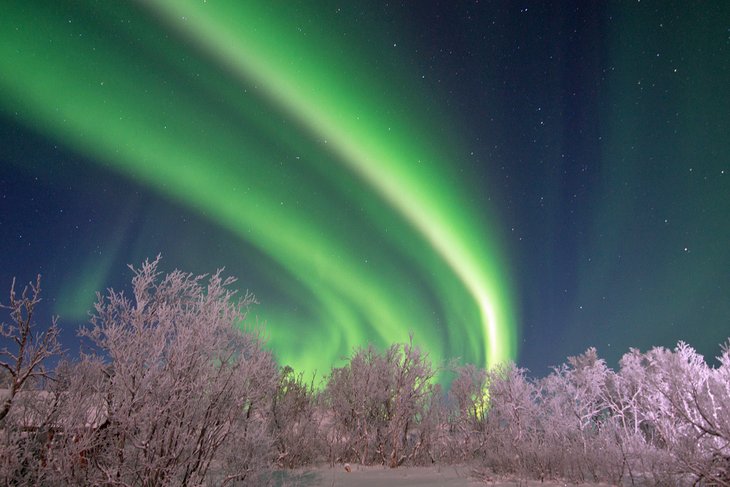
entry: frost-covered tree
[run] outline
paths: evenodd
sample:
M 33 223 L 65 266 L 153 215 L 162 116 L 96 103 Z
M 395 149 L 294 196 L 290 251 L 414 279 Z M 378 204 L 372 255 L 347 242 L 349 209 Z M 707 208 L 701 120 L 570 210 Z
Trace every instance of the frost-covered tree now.
M 436 370 L 432 366 L 426 355 L 413 345 L 412 341 L 407 344 L 397 344 L 380 353 L 373 346 L 363 349 L 357 349 L 344 367 L 333 369 L 324 392 L 324 399 L 327 409 L 325 413 L 330 423 L 328 441 L 332 446 L 331 461 L 356 461 L 363 464 L 381 464 L 396 467 L 407 461 L 414 461 L 424 454 L 428 457 L 427 447 L 431 444 L 429 435 L 433 434 L 432 423 L 425 419 L 430 417 Z
M 543 380 L 544 388 L 544 410 L 548 419 L 545 424 L 548 443 L 553 445 L 557 453 L 553 461 L 554 469 L 563 476 L 576 480 L 585 481 L 609 480 L 620 483 L 624 470 L 624 455 L 621 451 L 620 439 L 617 435 L 612 407 L 611 390 L 615 380 L 615 374 L 598 355 L 595 348 L 589 348 L 583 354 L 568 358 L 568 362 L 554 369 L 553 373 Z
M 723 348 L 723 353 L 718 359 L 721 365 L 716 368 L 709 367 L 702 356 L 687 344 L 680 342 L 673 351 L 661 348 L 651 349 L 646 355 L 647 371 L 646 380 L 652 402 L 646 402 L 644 415 L 648 417 L 658 437 L 659 443 L 671 456 L 676 474 L 689 474 L 712 485 L 730 486 L 730 356 L 727 343 Z
M 267 470 L 311 465 L 320 459 L 396 466 L 440 461 L 476 462 L 475 471 L 538 479 L 557 478 L 579 481 L 606 481 L 619 485 L 730 485 L 730 341 L 724 345 L 716 367 L 712 367 L 692 347 L 680 342 L 675 349 L 655 348 L 645 353 L 632 349 L 621 358 L 619 372 L 611 370 L 593 348 L 568 360 L 543 379 L 528 378 L 526 370 L 509 363 L 487 371 L 471 365 L 458 367 L 447 397 L 434 380 L 438 371 L 412 340 L 380 351 L 372 346 L 355 349 L 344 367 L 333 368 L 322 391 L 289 368 L 278 369 L 257 328 L 241 327 L 254 296 L 239 296 L 230 288 L 234 281 L 220 275 L 196 276 L 178 271 L 162 275 L 158 259 L 135 269 L 130 296 L 111 290 L 99 296 L 89 325 L 80 330 L 84 349 L 77 361 L 62 361 L 50 375 L 44 362 L 60 352 L 56 320 L 39 332 L 32 318 L 41 293 L 38 280 L 17 297 L 12 286 L 8 308 L 11 320 L 0 328 L 0 379 L 3 395 L 0 404 L 0 483 L 11 485 L 258 485 L 270 480 Z
M 40 275 L 38 275 L 35 284 L 31 283 L 23 289 L 20 297 L 16 296 L 14 279 L 11 286 L 8 304 L 0 304 L 0 308 L 8 310 L 10 317 L 10 323 L 0 323 L 0 337 L 4 343 L 0 351 L 0 367 L 4 372 L 4 381 L 7 385 L 6 394 L 0 400 L 0 421 L 1 423 L 10 410 L 14 397 L 31 382 L 48 377 L 46 362 L 49 358 L 59 355 L 62 350 L 58 339 L 59 329 L 57 325 L 57 319 L 53 318 L 51 324 L 43 331 L 39 331 L 34 319 L 35 310 L 41 299 Z
M 486 413 L 486 424 L 481 454 L 486 458 L 491 467 L 501 473 L 540 478 L 544 477 L 547 468 L 543 452 L 546 445 L 544 418 L 540 405 L 541 385 L 527 377 L 525 369 L 518 368 L 512 362 L 488 371 L 487 379 L 489 404 Z
M 472 459 L 481 449 L 484 438 L 485 418 L 489 401 L 489 396 L 487 390 L 487 371 L 470 364 L 454 368 L 456 376 L 452 382 L 448 393 L 449 415 L 449 444 L 451 452 L 450 456 L 456 460 L 465 461 Z
M 307 384 L 302 373 L 296 374 L 291 367 L 286 366 L 280 372 L 277 391 L 272 400 L 269 420 L 277 451 L 276 462 L 280 467 L 293 468 L 312 463 L 325 456 L 325 440 L 322 430 L 323 417 L 319 408 L 319 396 L 314 386 L 313 381 Z
M 14 279 L 11 287 L 8 303 L 0 306 L 9 312 L 10 322 L 0 324 L 0 370 L 3 374 L 0 389 L 0 483 L 10 485 L 34 485 L 46 478 L 47 470 L 44 464 L 44 455 L 52 434 L 54 395 L 40 389 L 51 379 L 46 362 L 62 352 L 58 339 L 59 329 L 55 317 L 45 329 L 40 329 L 35 321 L 36 306 L 41 302 L 40 274 L 35 281 L 24 288 L 20 296 L 16 295 Z
M 200 485 L 204 483 L 257 482 L 257 474 L 271 465 L 273 444 L 265 418 L 277 385 L 277 369 L 271 355 L 262 348 L 262 339 L 256 330 L 241 331 L 240 326 L 254 297 L 248 294 L 239 299 L 229 288 L 234 279 L 224 279 L 219 271 L 207 279 L 178 271 L 162 276 L 158 269 L 159 258 L 134 270 L 132 297 L 110 290 L 106 296 L 99 295 L 90 324 L 79 333 L 91 342 L 95 354 L 84 356 L 67 380 L 63 413 L 69 446 L 79 445 L 73 453 L 59 454 L 56 459 L 67 483 L 82 483 L 90 485 Z

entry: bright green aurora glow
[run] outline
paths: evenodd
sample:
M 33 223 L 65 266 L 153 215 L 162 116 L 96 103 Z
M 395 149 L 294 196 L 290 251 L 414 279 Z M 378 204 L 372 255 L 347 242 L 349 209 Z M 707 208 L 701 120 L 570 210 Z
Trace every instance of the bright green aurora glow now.
M 259 250 L 275 279 L 283 301 L 296 306 L 265 302 L 255 311 L 266 319 L 271 344 L 281 361 L 301 370 L 326 370 L 354 346 L 371 342 L 381 345 L 406 339 L 410 329 L 436 360 L 458 356 L 469 362 L 493 365 L 515 357 L 516 341 L 509 290 L 495 219 L 476 212 L 480 189 L 457 171 L 459 149 L 455 136 L 439 125 L 447 118 L 429 105 L 428 93 L 407 82 L 406 68 L 389 70 L 401 61 L 396 54 L 382 54 L 355 34 L 343 37 L 336 28 L 343 22 L 335 11 L 310 15 L 292 7 L 290 17 L 262 2 L 212 2 L 164 0 L 133 5 L 95 6 L 47 9 L 18 2 L 4 8 L 0 48 L 2 109 L 34 130 L 50 136 L 95 162 L 205 216 Z M 257 282 L 241 276 L 255 290 Z

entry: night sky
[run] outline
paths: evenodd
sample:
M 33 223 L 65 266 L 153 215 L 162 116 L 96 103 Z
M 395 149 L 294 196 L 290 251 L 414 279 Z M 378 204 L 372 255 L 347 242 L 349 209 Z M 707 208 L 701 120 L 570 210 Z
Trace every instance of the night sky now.
M 43 275 L 45 315 L 58 314 L 69 353 L 78 351 L 75 329 L 86 321 L 97 290 L 127 288 L 132 274 L 127 267 L 162 253 L 164 269 L 205 273 L 223 267 L 260 300 L 250 319 L 262 323 L 280 363 L 320 375 L 356 346 L 407 340 L 409 331 L 436 361 L 452 358 L 488 366 L 510 359 L 538 374 L 593 345 L 612 364 L 631 347 L 671 346 L 683 339 L 711 358 L 730 334 L 730 2 L 393 2 L 160 0 L 140 2 L 52 1 L 6 1 L 0 20 L 0 289 Z

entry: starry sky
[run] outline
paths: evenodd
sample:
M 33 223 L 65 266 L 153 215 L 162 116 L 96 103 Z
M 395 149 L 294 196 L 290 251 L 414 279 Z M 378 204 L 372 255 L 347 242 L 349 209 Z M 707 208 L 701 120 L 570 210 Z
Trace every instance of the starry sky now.
M 72 353 L 78 348 L 74 330 L 86 321 L 97 291 L 128 286 L 131 265 L 162 253 L 164 269 L 205 273 L 223 267 L 259 298 L 250 320 L 262 324 L 279 361 L 303 371 L 324 373 L 357 346 L 413 339 L 437 361 L 455 358 L 487 367 L 510 359 L 538 374 L 593 345 L 612 364 L 630 347 L 670 346 L 683 339 L 711 358 L 730 334 L 730 6 L 727 2 L 460 2 L 151 0 L 143 2 L 31 1 L 6 4 L 0 23 L 0 286 L 9 288 L 13 276 L 23 283 L 42 273 L 45 301 L 41 313 L 60 315 L 64 342 Z

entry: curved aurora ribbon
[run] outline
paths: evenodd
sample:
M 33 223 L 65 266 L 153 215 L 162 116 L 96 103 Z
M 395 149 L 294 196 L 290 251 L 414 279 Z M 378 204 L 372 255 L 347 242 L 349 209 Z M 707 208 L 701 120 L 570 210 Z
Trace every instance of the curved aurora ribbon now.
M 301 314 L 269 309 L 271 344 L 281 359 L 304 370 L 325 369 L 350 348 L 376 336 L 381 343 L 404 340 L 415 325 L 417 342 L 424 342 L 436 360 L 460 354 L 468 361 L 491 366 L 514 357 L 516 343 L 507 286 L 494 239 L 483 235 L 484 218 L 474 214 L 462 192 L 464 188 L 441 160 L 448 160 L 448 151 L 433 147 L 436 131 L 414 116 L 402 118 L 394 108 L 408 98 L 401 92 L 385 97 L 373 77 L 351 78 L 357 70 L 334 38 L 315 32 L 305 41 L 297 34 L 296 21 L 256 2 L 233 2 L 221 5 L 175 0 L 141 2 L 142 11 L 126 5 L 104 12 L 68 8 L 87 37 L 70 35 L 64 13 L 12 6 L 2 21 L 4 39 L 0 46 L 2 105 L 12 112 L 23 106 L 16 118 L 131 178 L 197 210 L 254 245 L 292 277 L 281 284 L 282 292 L 303 304 Z M 359 253 L 370 248 L 366 241 L 350 251 L 345 235 L 351 210 L 337 209 L 338 200 L 362 209 L 366 228 L 384 234 L 395 227 L 400 235 L 383 237 L 399 256 L 381 254 L 378 269 L 370 270 Z M 326 196 L 280 181 L 291 174 L 304 174 L 328 185 L 334 193 Z M 444 331 L 428 325 L 434 314 L 420 304 L 436 296 L 447 321 Z M 430 281 L 427 290 L 411 276 L 404 280 L 395 269 L 399 259 L 413 258 L 418 270 L 410 274 Z M 326 328 L 293 341 L 282 324 Z M 299 153 L 289 172 L 271 172 L 273 163 Z M 153 12 L 168 29 L 163 38 L 154 36 L 160 25 L 143 12 Z M 138 58 L 146 56 L 164 64 L 150 71 Z M 322 336 L 333 337 L 328 351 L 323 350 Z M 54 42 L 49 42 L 36 32 L 48 32 Z M 283 132 L 281 120 L 296 127 Z M 332 228 L 332 220 L 343 222 L 340 230 Z M 110 29 L 122 40 L 110 41 Z

